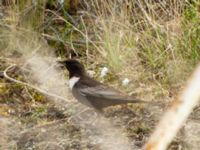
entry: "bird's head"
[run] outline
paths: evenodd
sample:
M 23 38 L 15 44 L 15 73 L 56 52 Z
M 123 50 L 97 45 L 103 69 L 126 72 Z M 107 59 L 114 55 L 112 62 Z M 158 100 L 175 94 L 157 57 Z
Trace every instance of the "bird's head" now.
M 62 61 L 57 61 L 66 67 L 69 72 L 69 74 L 70 78 L 74 76 L 78 77 L 83 76 L 86 74 L 84 66 L 78 61 L 74 59 L 70 59 Z

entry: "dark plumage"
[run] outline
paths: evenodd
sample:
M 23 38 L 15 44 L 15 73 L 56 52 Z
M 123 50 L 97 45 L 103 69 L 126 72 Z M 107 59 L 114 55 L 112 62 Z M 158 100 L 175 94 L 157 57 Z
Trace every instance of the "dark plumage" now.
M 73 96 L 80 102 L 85 105 L 95 108 L 97 110 L 101 110 L 106 107 L 116 105 L 130 103 L 144 103 L 145 101 L 140 100 L 136 100 L 135 98 L 128 96 L 113 88 L 103 84 L 95 80 L 88 76 L 83 65 L 76 60 L 74 59 L 70 59 L 61 62 L 67 69 L 69 72 L 69 77 L 70 79 L 69 84 L 71 83 L 70 88 L 71 86 Z

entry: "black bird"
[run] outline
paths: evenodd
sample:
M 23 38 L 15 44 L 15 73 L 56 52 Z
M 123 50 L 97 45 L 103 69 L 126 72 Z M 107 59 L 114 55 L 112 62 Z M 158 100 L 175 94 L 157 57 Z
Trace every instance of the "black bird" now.
M 83 104 L 93 108 L 100 111 L 104 108 L 110 106 L 129 103 L 145 103 L 145 101 L 140 100 L 136 100 L 135 98 L 128 96 L 113 88 L 105 85 L 95 80 L 88 76 L 83 65 L 81 63 L 74 59 L 70 59 L 63 61 L 58 61 L 61 63 L 66 67 L 69 72 L 69 86 L 72 91 L 73 96 L 80 102 Z

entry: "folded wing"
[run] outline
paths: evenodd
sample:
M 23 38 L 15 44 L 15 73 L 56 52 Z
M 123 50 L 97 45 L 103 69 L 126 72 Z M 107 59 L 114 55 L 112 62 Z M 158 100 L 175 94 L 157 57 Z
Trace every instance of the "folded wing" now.
M 129 103 L 143 103 L 146 101 L 137 100 L 133 98 L 123 94 L 122 93 L 118 91 L 113 88 L 102 85 L 101 86 L 91 87 L 87 87 L 80 89 L 79 93 L 86 97 L 90 101 L 91 105 L 97 109 L 102 109 L 102 108 L 114 105 Z

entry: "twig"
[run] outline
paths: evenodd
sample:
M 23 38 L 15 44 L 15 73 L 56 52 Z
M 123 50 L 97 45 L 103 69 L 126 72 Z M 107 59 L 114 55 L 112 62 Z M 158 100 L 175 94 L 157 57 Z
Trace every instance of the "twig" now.
M 58 124 L 59 126 L 60 123 L 65 121 L 69 119 L 68 118 L 64 118 L 59 120 L 49 122 L 41 125 L 37 125 L 33 127 L 26 129 L 21 132 L 20 133 L 20 134 L 24 134 L 28 132 L 40 129 L 45 127 L 46 128 L 50 126 L 52 126 Z
M 164 115 L 153 134 L 152 135 L 149 140 L 145 147 L 145 150 L 165 150 L 169 144 L 173 139 L 173 138 L 186 120 L 199 100 L 200 94 L 200 63 L 196 70 L 191 77 L 186 87 L 176 100 L 174 102 L 167 112 Z
M 13 78 L 9 76 L 8 76 L 7 72 L 11 69 L 16 66 L 16 64 L 12 64 L 3 71 L 3 74 L 5 78 L 11 81 L 22 85 L 27 86 L 36 90 L 39 92 L 52 97 L 62 100 L 66 102 L 70 102 L 70 100 L 67 100 L 67 99 L 63 97 L 52 93 L 47 93 L 49 92 L 45 90 L 30 84 L 19 80 Z
M 89 109 L 90 108 L 83 108 L 85 109 L 81 110 L 74 115 L 68 118 L 65 118 L 49 122 L 46 123 L 41 125 L 37 125 L 33 127 L 23 130 L 20 134 L 22 134 L 32 131 L 40 129 L 45 127 L 46 128 L 50 126 L 57 125 L 58 125 L 63 122 L 65 121 L 66 122 L 67 121 L 69 123 L 73 122 L 71 120 L 76 117 L 80 115 L 82 113 L 83 113 Z

